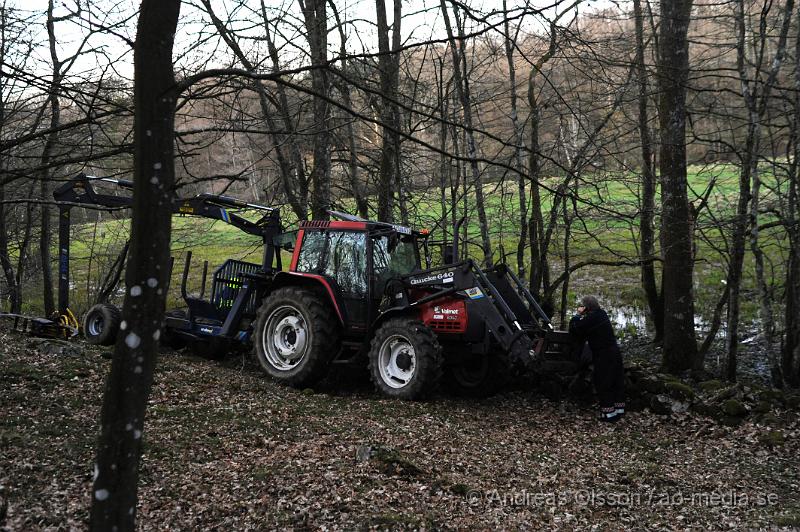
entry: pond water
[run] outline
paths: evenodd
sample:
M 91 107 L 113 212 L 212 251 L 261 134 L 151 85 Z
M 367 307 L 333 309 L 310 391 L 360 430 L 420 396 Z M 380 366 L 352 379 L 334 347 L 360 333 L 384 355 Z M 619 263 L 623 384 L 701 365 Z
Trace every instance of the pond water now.
M 653 332 L 653 327 L 647 310 L 641 307 L 629 305 L 609 305 L 604 307 L 619 335 L 628 336 L 642 336 Z M 696 315 L 694 320 L 695 324 L 695 329 L 699 332 L 706 333 L 710 328 L 710 321 L 699 315 Z M 720 328 L 720 332 L 724 332 L 724 321 Z
M 770 378 L 770 353 L 781 347 L 776 344 L 768 345 L 760 333 L 761 327 L 757 321 L 742 322 L 740 334 L 742 347 L 739 352 L 738 370 L 740 374 L 749 376 L 766 383 Z M 623 342 L 652 337 L 654 332 L 646 309 L 630 305 L 610 305 L 606 304 L 605 308 L 613 324 L 618 337 Z M 713 346 L 706 357 L 706 369 L 713 374 L 719 374 L 723 366 L 725 354 L 724 341 L 727 332 L 724 318 Z M 694 318 L 699 343 L 709 331 L 710 321 L 698 315 Z

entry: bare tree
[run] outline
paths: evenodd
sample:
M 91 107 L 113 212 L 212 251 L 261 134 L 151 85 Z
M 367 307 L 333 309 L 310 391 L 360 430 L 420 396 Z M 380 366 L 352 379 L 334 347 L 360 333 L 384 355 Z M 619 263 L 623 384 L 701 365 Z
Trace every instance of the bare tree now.
M 381 138 L 382 142 L 380 164 L 378 179 L 378 220 L 383 221 L 393 221 L 393 211 L 395 187 L 402 194 L 400 183 L 402 178 L 399 172 L 400 142 L 399 132 L 401 125 L 399 105 L 397 105 L 400 62 L 399 50 L 401 42 L 402 0 L 394 0 L 391 48 L 389 42 L 389 30 L 385 0 L 376 0 L 376 14 L 379 55 L 378 60 L 381 97 L 380 117 L 382 128 Z
M 694 324 L 693 267 L 693 239 L 687 187 L 686 138 L 686 87 L 689 71 L 687 36 L 693 0 L 662 0 L 658 59 L 660 146 L 660 166 L 662 201 L 662 226 L 664 321 L 663 368 L 673 374 L 692 368 L 697 351 Z
M 369 200 L 365 188 L 360 181 L 359 168 L 359 153 L 356 136 L 355 120 L 344 113 L 348 159 L 347 173 L 351 192 L 356 205 L 356 209 L 360 216 L 365 219 L 369 218 Z M 347 37 L 344 25 L 334 1 L 328 0 L 336 21 L 340 42 L 341 70 L 345 71 L 347 67 Z M 342 102 L 347 109 L 353 109 L 354 105 L 350 84 L 338 77 L 338 81 L 334 84 L 337 90 L 341 94 Z M 398 36 L 399 34 L 399 21 L 398 23 Z
M 327 37 L 328 33 L 326 0 L 298 0 L 303 13 L 312 67 L 311 74 L 313 95 L 314 123 L 312 128 L 313 140 L 313 167 L 310 174 L 313 190 L 311 195 L 312 215 L 319 220 L 328 219 L 328 210 L 331 206 L 330 187 L 330 133 L 329 74 L 327 70 Z
M 483 181 L 478 165 L 477 154 L 472 115 L 472 102 L 470 96 L 469 78 L 467 72 L 465 56 L 463 52 L 464 38 L 464 31 L 458 13 L 458 7 L 454 5 L 454 13 L 459 33 L 459 39 L 462 45 L 461 50 L 457 45 L 445 0 L 441 0 L 440 4 L 452 56 L 454 77 L 463 117 L 466 141 L 467 156 L 469 160 L 472 177 L 472 185 L 475 191 L 476 208 L 478 214 L 484 265 L 491 266 L 493 261 L 492 256 L 492 249 L 484 200 Z
M 269 102 L 270 98 L 262 81 L 253 78 L 249 83 L 257 95 L 262 116 L 269 130 L 274 146 L 283 188 L 290 205 L 298 218 L 304 220 L 307 216 L 307 189 L 303 184 L 305 180 L 303 165 L 298 163 L 301 159 L 293 136 L 281 134 Z M 255 73 L 257 68 L 248 58 L 239 45 L 232 31 L 228 29 L 216 14 L 209 0 L 201 0 L 217 31 L 247 72 Z M 293 131 L 292 121 L 289 116 L 288 105 L 285 92 L 280 92 L 279 99 L 284 129 L 289 132 Z M 277 62 L 277 53 L 272 42 L 266 16 L 266 10 L 262 1 L 262 11 L 264 19 L 265 33 L 271 56 L 274 61 L 274 68 L 278 69 Z M 293 154 L 291 158 L 286 156 L 284 144 L 288 144 L 288 149 Z M 278 91 L 284 91 L 282 85 Z M 290 160 L 294 161 L 293 165 Z
M 526 182 L 524 172 L 524 163 L 522 159 L 523 133 L 519 118 L 517 99 L 517 86 L 516 69 L 514 61 L 514 44 L 517 40 L 519 28 L 512 38 L 508 19 L 509 15 L 507 0 L 503 0 L 504 26 L 504 47 L 509 75 L 510 97 L 509 101 L 511 122 L 513 130 L 513 165 L 518 171 L 517 183 L 518 187 L 519 219 L 519 238 L 517 248 L 517 266 L 519 278 L 526 278 L 525 257 L 525 250 L 527 239 L 527 225 Z
M 758 224 L 761 178 L 759 174 L 759 167 L 762 121 L 784 56 L 793 7 L 793 0 L 786 1 L 782 27 L 774 56 L 768 76 L 762 87 L 758 86 L 767 45 L 765 31 L 769 9 L 766 4 L 760 14 L 761 35 L 758 41 L 752 75 L 748 70 L 745 12 L 744 0 L 737 0 L 735 14 L 737 37 L 737 69 L 739 73 L 742 95 L 747 111 L 747 130 L 742 157 L 739 183 L 740 189 L 731 247 L 731 261 L 727 284 L 729 292 L 728 305 L 728 326 L 725 377 L 731 381 L 736 381 L 740 312 L 740 294 L 745 247 L 746 231 L 750 227 L 751 250 L 754 256 L 760 299 L 760 313 L 768 345 L 772 340 L 772 316 L 771 303 L 764 278 L 764 261 L 758 242 L 759 235 Z M 782 381 L 780 374 L 780 362 L 774 357 L 770 364 L 776 381 Z
M 135 79 L 134 90 L 135 115 L 134 136 L 134 181 L 132 229 L 128 262 L 125 277 L 126 292 L 119 335 L 104 395 L 92 493 L 91 529 L 133 531 L 135 527 L 139 460 L 141 453 L 146 407 L 152 383 L 165 304 L 168 275 L 172 205 L 174 194 L 174 122 L 176 99 L 172 52 L 180 8 L 180 0 L 143 0 L 140 9 L 134 56 Z
M 636 40 L 636 68 L 638 88 L 638 126 L 641 145 L 641 178 L 642 184 L 640 214 L 640 249 L 642 285 L 646 296 L 648 306 L 655 328 L 655 342 L 661 341 L 664 335 L 663 324 L 663 302 L 657 286 L 654 262 L 655 254 L 655 208 L 656 178 L 653 166 L 653 152 L 648 115 L 648 80 L 645 57 L 644 20 L 640 0 L 633 0 Z

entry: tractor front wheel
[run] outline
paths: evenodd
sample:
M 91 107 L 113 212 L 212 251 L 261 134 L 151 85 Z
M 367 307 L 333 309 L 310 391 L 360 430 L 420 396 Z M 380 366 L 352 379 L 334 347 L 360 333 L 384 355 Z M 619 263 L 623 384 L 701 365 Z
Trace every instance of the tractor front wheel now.
M 88 344 L 108 346 L 114 345 L 120 327 L 121 319 L 121 311 L 116 306 L 104 303 L 99 303 L 90 308 L 84 317 L 83 326 L 83 332 Z
M 369 370 L 378 391 L 387 396 L 405 400 L 413 400 L 423 398 L 433 392 L 437 387 L 441 378 L 442 368 L 442 351 L 433 331 L 418 320 L 406 318 L 392 318 L 381 325 L 372 340 L 369 355 Z
M 266 373 L 279 382 L 297 387 L 311 386 L 326 375 L 331 361 L 338 351 L 338 323 L 332 310 L 316 292 L 298 287 L 278 288 L 268 296 L 260 308 L 254 325 L 253 338 L 256 357 Z

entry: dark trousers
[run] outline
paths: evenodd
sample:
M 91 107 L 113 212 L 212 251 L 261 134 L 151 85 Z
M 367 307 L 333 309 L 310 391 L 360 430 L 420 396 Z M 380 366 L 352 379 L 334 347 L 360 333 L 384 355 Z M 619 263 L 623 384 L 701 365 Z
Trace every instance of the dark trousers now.
M 601 408 L 609 408 L 620 407 L 624 405 L 625 398 L 624 387 L 624 374 L 623 363 L 621 352 L 617 349 L 605 351 L 592 353 L 593 367 L 593 381 Z

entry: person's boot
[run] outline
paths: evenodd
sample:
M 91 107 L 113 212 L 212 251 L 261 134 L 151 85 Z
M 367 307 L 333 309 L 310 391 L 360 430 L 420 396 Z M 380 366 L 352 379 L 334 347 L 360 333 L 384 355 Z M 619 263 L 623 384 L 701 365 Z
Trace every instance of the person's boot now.
M 625 412 L 625 403 L 623 402 L 618 402 L 614 404 L 614 406 L 616 415 L 620 417 L 624 416 Z
M 618 420 L 620 416 L 617 415 L 615 407 L 604 407 L 600 409 L 600 421 L 605 422 L 614 422 Z

